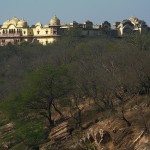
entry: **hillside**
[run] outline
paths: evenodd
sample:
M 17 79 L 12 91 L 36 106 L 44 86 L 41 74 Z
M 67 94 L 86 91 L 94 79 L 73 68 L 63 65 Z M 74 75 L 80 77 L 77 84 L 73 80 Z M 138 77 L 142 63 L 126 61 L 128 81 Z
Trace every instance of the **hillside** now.
M 25 43 L 21 45 L 15 46 L 10 45 L 5 47 L 0 47 L 0 63 L 1 67 L 0 76 L 0 148 L 14 150 L 49 150 L 68 150 L 93 149 L 124 150 L 146 150 L 150 149 L 150 138 L 149 134 L 150 126 L 150 96 L 150 72 L 149 68 L 150 62 L 150 43 L 148 34 L 135 34 L 121 39 L 117 39 L 110 37 L 103 36 L 101 37 L 87 38 L 72 36 L 67 36 L 53 44 L 45 46 Z
M 150 117 L 149 119 L 150 111 L 148 101 L 150 97 L 137 97 L 130 102 L 126 102 L 126 106 L 125 117 L 131 122 L 131 126 L 128 126 L 125 121 L 122 120 L 120 113 L 115 113 L 107 111 L 102 113 L 95 112 L 90 110 L 89 106 L 83 114 L 84 118 L 82 128 L 81 130 L 79 129 L 74 130 L 70 136 L 67 130 L 71 124 L 71 118 L 66 120 L 65 120 L 55 127 L 49 135 L 47 143 L 40 146 L 40 150 L 55 149 L 71 150 L 76 149 L 74 150 L 87 149 L 96 149 L 120 150 L 124 149 L 129 150 L 129 149 L 144 150 L 149 150 L 150 146 L 150 138 L 148 129 L 150 124 Z M 141 103 L 137 106 L 137 101 Z M 141 111 L 142 108 L 142 113 Z M 89 117 L 84 117 L 87 116 Z

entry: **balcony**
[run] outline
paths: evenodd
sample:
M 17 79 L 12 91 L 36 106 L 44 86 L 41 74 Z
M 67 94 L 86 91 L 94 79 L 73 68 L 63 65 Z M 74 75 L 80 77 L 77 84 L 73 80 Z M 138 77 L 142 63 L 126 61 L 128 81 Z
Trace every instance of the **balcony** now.
M 0 33 L 0 37 L 18 37 L 22 36 L 22 33 L 17 33 L 11 34 L 13 33 L 2 33 L 1 35 Z

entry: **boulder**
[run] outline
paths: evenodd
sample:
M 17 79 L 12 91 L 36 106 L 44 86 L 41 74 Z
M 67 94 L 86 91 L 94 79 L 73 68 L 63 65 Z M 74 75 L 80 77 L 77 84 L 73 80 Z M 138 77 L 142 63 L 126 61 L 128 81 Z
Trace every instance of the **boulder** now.
M 108 143 L 111 139 L 111 138 L 110 134 L 106 131 L 105 131 L 102 129 L 99 131 L 101 139 L 99 143 L 100 144 L 104 144 Z

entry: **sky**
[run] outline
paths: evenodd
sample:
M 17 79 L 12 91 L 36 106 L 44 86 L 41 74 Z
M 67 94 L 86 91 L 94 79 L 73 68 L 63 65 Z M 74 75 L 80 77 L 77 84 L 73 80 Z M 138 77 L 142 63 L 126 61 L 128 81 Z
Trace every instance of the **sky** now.
M 131 16 L 135 16 L 142 20 L 146 21 L 149 26 L 150 26 L 150 0 L 0 0 L 0 24 L 1 24 L 8 19 L 10 19 L 15 16 L 19 18 L 23 18 L 27 21 L 29 25 L 32 25 L 40 21 L 44 26 L 44 24 L 48 24 L 51 18 L 55 15 L 59 18 L 62 23 L 69 23 L 73 21 L 78 21 L 76 22 L 82 23 L 86 20 L 90 20 L 91 21 L 95 24 L 100 24 L 104 21 L 108 21 L 113 24 L 114 22 L 119 21 L 130 18 Z

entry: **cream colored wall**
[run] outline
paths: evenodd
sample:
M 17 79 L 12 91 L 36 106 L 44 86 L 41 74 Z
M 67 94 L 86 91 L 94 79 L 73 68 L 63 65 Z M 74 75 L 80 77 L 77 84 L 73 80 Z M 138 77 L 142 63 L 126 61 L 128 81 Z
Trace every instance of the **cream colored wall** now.
M 53 43 L 56 39 L 53 37 L 46 37 L 48 36 L 52 36 L 53 34 L 53 30 L 50 28 L 46 27 L 36 26 L 37 27 L 33 28 L 33 35 L 37 37 L 37 41 L 38 40 L 40 44 L 45 45 L 49 43 Z M 39 30 L 39 34 L 37 33 Z M 47 30 L 47 35 L 46 33 Z
M 39 26 L 38 26 L 34 28 L 33 27 L 33 32 L 34 36 L 45 36 L 52 35 L 52 29 L 50 28 L 43 28 Z M 48 31 L 47 35 L 46 32 L 46 31 Z M 39 34 L 37 33 L 39 30 Z
M 38 40 L 40 44 L 44 45 L 48 44 L 53 43 L 56 39 L 52 37 L 48 38 L 37 38 L 37 40 Z
M 9 33 L 9 29 L 15 29 L 16 32 L 18 30 L 16 29 L 21 29 L 22 31 L 22 36 L 26 37 L 27 36 L 33 36 L 37 37 L 37 39 L 39 42 L 40 43 L 43 45 L 45 45 L 49 43 L 52 43 L 57 39 L 53 37 L 45 37 L 48 36 L 52 36 L 53 34 L 53 30 L 50 28 L 46 27 L 42 28 L 43 27 L 38 26 L 34 28 L 18 28 L 14 25 L 10 24 L 12 25 L 9 25 L 7 29 L 5 29 L 4 30 L 7 30 L 7 33 Z M 0 29 L 1 34 L 2 33 L 3 29 Z M 24 39 L 24 41 L 28 41 L 28 39 Z M 41 31 L 40 32 L 38 35 L 37 31 Z M 46 32 L 46 31 L 48 31 L 47 35 Z
M 5 39 L 5 43 L 0 43 L 0 45 L 4 46 L 8 44 L 9 43 L 14 44 L 14 39 Z
M 15 29 L 15 31 L 17 31 L 15 25 L 11 24 L 10 24 L 7 29 L 3 29 L 6 30 L 7 30 L 7 35 L 9 33 L 9 29 Z
M 22 35 L 25 36 L 33 36 L 33 30 L 29 28 L 23 28 L 22 31 Z
M 29 36 L 33 36 L 34 34 L 33 33 L 33 29 L 29 28 L 28 31 L 27 31 Z
M 15 25 L 11 24 L 10 24 L 7 29 L 0 29 L 1 34 L 3 30 L 7 30 L 7 32 L 8 34 L 10 29 L 15 29 L 15 30 L 17 34 L 17 29 L 21 29 L 22 31 L 22 35 L 25 36 L 32 36 L 33 34 L 33 30 L 29 28 L 17 28 Z
M 5 35 L 7 30 L 7 35 L 9 33 L 9 29 L 15 29 L 15 31 L 17 31 L 15 25 L 10 24 L 7 28 L 1 28 L 0 31 L 1 36 L 3 33 L 3 29 L 5 31 Z
M 4 35 L 7 36 L 11 36 L 12 38 L 13 39 L 7 38 L 5 38 L 6 43 L 8 43 L 10 41 L 12 44 L 14 40 L 13 37 L 14 36 L 18 36 L 20 39 L 20 36 L 19 36 L 17 31 L 21 31 L 19 33 L 21 32 L 22 33 L 21 36 L 25 38 L 22 39 L 25 41 L 31 41 L 32 39 L 32 35 L 33 37 L 33 38 L 37 39 L 41 44 L 45 45 L 49 43 L 53 43 L 56 39 L 55 35 L 54 37 L 54 31 L 57 30 L 52 27 L 49 27 L 49 25 L 44 26 L 44 27 L 40 25 L 35 26 L 37 27 L 31 28 L 26 27 L 24 28 L 25 27 L 20 28 L 16 26 L 17 22 L 16 24 L 12 24 L 15 22 L 10 23 L 9 21 L 8 23 L 8 25 L 6 21 L 6 23 L 2 23 L 7 25 L 4 26 L 5 25 L 1 26 L 4 28 L 0 28 L 0 35 L 4 34 L 3 33 L 3 31 L 4 29 L 6 34 L 6 30 L 8 35 Z M 9 35 L 9 30 L 11 29 L 15 30 L 15 34 L 15 35 L 13 35 L 14 33 L 13 33 Z M 39 35 L 37 31 L 41 31 L 39 33 Z M 20 29 L 22 30 L 17 30 Z

